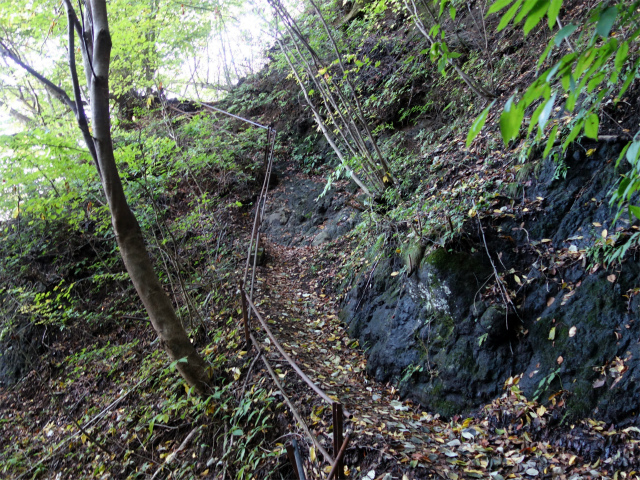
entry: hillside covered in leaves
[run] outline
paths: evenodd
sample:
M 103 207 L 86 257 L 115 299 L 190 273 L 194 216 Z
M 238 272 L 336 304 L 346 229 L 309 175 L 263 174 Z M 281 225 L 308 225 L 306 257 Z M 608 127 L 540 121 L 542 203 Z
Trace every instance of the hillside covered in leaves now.
M 331 406 L 299 379 L 255 317 L 249 322 L 255 343 L 246 343 L 240 290 L 250 291 L 255 307 L 284 349 L 328 396 L 347 410 L 343 478 L 374 480 L 443 478 L 635 478 L 639 470 L 640 326 L 639 205 L 640 106 L 638 46 L 640 3 L 527 0 L 413 2 L 403 1 L 219 3 L 108 2 L 92 0 L 77 6 L 69 2 L 1 3 L 0 38 L 0 178 L 0 475 L 4 478 L 299 478 L 285 450 L 296 440 L 307 479 L 327 478 L 336 454 Z M 147 260 L 160 291 L 138 278 Z M 260 221 L 260 245 L 249 253 L 256 216 Z M 131 255 L 127 236 L 136 237 L 144 248 Z M 122 185 L 123 199 L 112 200 L 117 182 Z M 108 163 L 107 143 L 113 147 L 113 165 Z

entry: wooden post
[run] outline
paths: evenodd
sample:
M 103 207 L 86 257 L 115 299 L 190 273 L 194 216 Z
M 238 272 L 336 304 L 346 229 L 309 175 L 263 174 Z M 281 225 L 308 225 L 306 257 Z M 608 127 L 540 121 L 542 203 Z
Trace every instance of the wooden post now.
M 247 308 L 245 293 L 244 288 L 244 283 L 242 280 L 240 283 L 240 293 L 241 299 L 243 320 L 244 326 L 245 340 L 249 348 L 251 344 L 251 340 L 249 330 L 249 326 Z
M 336 463 L 335 468 L 337 469 L 336 474 L 336 478 L 340 480 L 344 479 L 344 464 L 341 458 L 337 458 L 343 443 L 343 411 L 342 404 L 338 402 L 334 402 L 332 405 L 333 413 L 333 435 L 334 457 L 336 457 Z

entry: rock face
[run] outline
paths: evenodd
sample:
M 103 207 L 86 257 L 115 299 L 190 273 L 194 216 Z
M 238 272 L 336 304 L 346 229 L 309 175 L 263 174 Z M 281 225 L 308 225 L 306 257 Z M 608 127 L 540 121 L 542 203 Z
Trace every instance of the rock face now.
M 264 228 L 265 233 L 273 240 L 284 245 L 307 245 L 318 246 L 329 241 L 336 239 L 353 228 L 358 222 L 358 212 L 348 205 L 346 200 L 354 190 L 347 182 L 342 182 L 334 187 L 327 195 L 320 197 L 326 184 L 315 181 L 308 177 L 300 175 L 299 178 L 291 179 L 270 194 L 271 198 L 265 213 Z M 290 174 L 284 173 L 285 178 Z
M 613 170 L 621 146 L 614 144 L 602 144 L 595 155 L 586 156 L 583 149 L 568 153 L 563 168 L 567 178 L 558 178 L 558 165 L 546 160 L 536 181 L 531 181 L 525 190 L 527 199 L 538 208 L 483 220 L 487 244 L 507 288 L 516 293 L 517 312 L 495 299 L 482 302 L 480 293 L 487 282 L 494 282 L 493 271 L 475 224 L 476 248 L 455 252 L 441 248 L 426 254 L 418 266 L 396 257 L 380 262 L 372 275 L 366 274 L 348 295 L 342 315 L 351 333 L 369 354 L 368 370 L 379 381 L 399 380 L 403 394 L 446 416 L 479 407 L 499 395 L 507 377 L 523 374 L 519 385 L 527 396 L 545 402 L 551 394 L 561 391 L 566 403 L 566 419 L 588 415 L 619 423 L 637 423 L 640 385 L 640 264 L 634 257 L 616 269 L 595 268 L 597 253 L 603 251 L 602 229 L 614 230 L 609 222 L 614 217 L 608 206 L 609 191 L 619 173 Z M 404 275 L 390 276 L 405 267 Z

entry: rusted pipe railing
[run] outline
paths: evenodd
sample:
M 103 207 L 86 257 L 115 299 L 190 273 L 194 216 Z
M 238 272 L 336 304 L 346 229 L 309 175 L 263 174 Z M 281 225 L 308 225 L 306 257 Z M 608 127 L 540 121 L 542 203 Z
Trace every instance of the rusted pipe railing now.
M 336 457 L 336 463 L 334 466 L 337 470 L 337 478 L 340 480 L 344 479 L 343 464 L 341 460 L 338 460 L 338 454 L 343 441 L 343 408 L 341 403 L 335 402 L 332 404 L 333 424 L 333 440 L 334 454 Z
M 344 466 L 342 457 L 349 441 L 349 435 L 343 440 L 343 415 L 348 418 L 352 415 L 343 408 L 342 404 L 333 400 L 304 373 L 287 353 L 275 337 L 253 302 L 257 261 L 260 245 L 260 231 L 264 215 L 272 170 L 276 137 L 277 132 L 267 126 L 267 147 L 265 151 L 265 176 L 260 194 L 255 206 L 255 215 L 248 249 L 244 275 L 240 283 L 240 289 L 244 334 L 247 345 L 253 344 L 272 378 L 282 394 L 294 417 L 318 450 L 332 467 L 328 479 L 335 477 L 339 480 L 344 479 Z M 251 333 L 249 322 L 253 312 L 269 338 L 283 357 L 287 361 L 302 380 L 306 383 L 324 400 L 332 405 L 333 425 L 333 449 L 336 459 L 334 460 L 310 431 L 285 393 L 283 387 L 268 361 L 263 354 L 259 343 Z M 305 480 L 305 476 L 300 452 L 294 447 L 287 446 L 287 451 L 298 480 Z M 250 264 L 252 268 L 249 295 L 245 289 Z M 253 265 L 251 265 L 251 256 L 253 250 Z M 262 126 L 249 121 L 257 126 Z
M 351 435 L 347 434 L 338 453 L 336 457 L 335 462 L 328 475 L 327 480 L 331 480 L 337 473 L 338 478 L 344 478 L 344 467 L 342 459 L 346 451 L 346 449 L 350 440 L 350 436 Z
M 304 381 L 322 398 L 331 405 L 338 402 L 332 399 L 305 374 L 295 362 L 286 352 L 275 337 L 269 328 L 266 322 L 253 303 L 247 296 L 246 291 L 242 290 L 240 294 L 244 296 L 245 300 L 256 316 L 256 317 L 263 327 L 269 338 L 273 343 L 284 358 Z M 344 409 L 343 414 L 348 418 L 352 415 Z
M 259 246 L 259 230 L 261 226 L 265 208 L 273 162 L 275 143 L 277 132 L 269 127 L 267 133 L 268 143 L 265 156 L 268 159 L 265 170 L 265 176 L 258 201 L 256 203 L 256 211 L 247 254 L 247 258 L 244 272 L 243 281 L 246 282 L 251 258 L 251 252 L 255 247 L 251 286 L 251 299 L 253 296 L 253 284 L 255 276 L 256 263 Z
M 315 436 L 310 431 L 306 424 L 298 413 L 293 404 L 286 394 L 282 385 L 267 359 L 263 354 L 259 343 L 251 333 L 251 339 L 258 352 L 262 359 L 264 364 L 275 383 L 296 420 L 317 449 L 324 457 L 327 462 L 332 466 L 335 464 L 334 460 L 319 442 Z

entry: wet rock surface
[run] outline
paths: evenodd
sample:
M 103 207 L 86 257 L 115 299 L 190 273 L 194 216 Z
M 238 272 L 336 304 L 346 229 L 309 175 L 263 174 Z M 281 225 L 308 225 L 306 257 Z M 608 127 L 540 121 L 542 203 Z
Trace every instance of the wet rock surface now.
M 368 371 L 379 381 L 399 381 L 404 395 L 439 413 L 449 416 L 477 408 L 501 394 L 506 379 L 521 374 L 520 385 L 526 396 L 546 402 L 551 395 L 566 404 L 564 420 L 588 416 L 622 424 L 637 423 L 637 400 L 640 396 L 640 329 L 639 320 L 640 263 L 633 257 L 619 267 L 606 270 L 594 260 L 614 216 L 608 205 L 609 191 L 618 174 L 614 167 L 621 145 L 600 144 L 596 153 L 588 156 L 582 147 L 568 153 L 561 165 L 545 160 L 536 179 L 525 184 L 525 203 L 537 208 L 505 208 L 507 214 L 481 220 L 486 242 L 506 288 L 515 293 L 516 312 L 498 296 L 483 299 L 481 293 L 494 275 L 476 222 L 468 230 L 475 238 L 475 248 L 429 250 L 418 267 L 410 266 L 397 257 L 378 262 L 375 269 L 363 275 L 356 286 L 348 295 L 341 316 L 352 336 L 359 339 L 368 356 Z M 390 276 L 407 266 L 402 275 Z
M 346 181 L 335 182 L 326 195 L 322 195 L 326 182 L 321 178 L 295 173 L 290 169 L 280 168 L 282 180 L 277 187 L 269 193 L 270 199 L 264 214 L 264 233 L 277 243 L 287 246 L 319 245 L 338 238 L 353 228 L 358 222 L 358 211 L 350 205 L 350 199 L 354 197 L 356 190 Z

